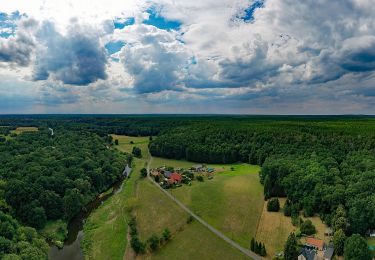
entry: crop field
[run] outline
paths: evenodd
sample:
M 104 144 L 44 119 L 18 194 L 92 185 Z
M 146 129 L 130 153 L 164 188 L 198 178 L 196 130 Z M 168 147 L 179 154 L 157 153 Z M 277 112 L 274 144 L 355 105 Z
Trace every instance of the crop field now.
M 36 127 L 20 127 L 16 128 L 17 129 L 11 131 L 11 133 L 14 133 L 18 135 L 19 134 L 26 132 L 34 132 L 38 131 L 38 128 Z

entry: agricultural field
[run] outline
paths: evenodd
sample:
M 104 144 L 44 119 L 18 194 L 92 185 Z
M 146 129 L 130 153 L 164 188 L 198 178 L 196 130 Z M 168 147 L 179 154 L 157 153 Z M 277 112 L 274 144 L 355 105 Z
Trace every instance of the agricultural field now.
M 25 132 L 34 132 L 38 131 L 38 128 L 36 127 L 19 127 L 15 129 L 10 132 L 18 135 Z
M 201 217 L 210 224 L 244 247 L 249 247 L 251 238 L 255 235 L 257 226 L 260 218 L 264 203 L 263 192 L 258 176 L 259 167 L 246 164 L 234 164 L 225 166 L 224 170 L 215 174 L 213 179 L 209 180 L 205 178 L 204 182 L 193 181 L 191 186 L 184 185 L 175 189 L 170 189 L 171 194 L 175 196 L 195 213 Z
M 258 228 L 256 235 L 256 240 L 265 243 L 268 255 L 267 258 L 270 259 L 277 253 L 283 251 L 284 244 L 288 237 L 291 232 L 295 232 L 298 228 L 293 226 L 290 217 L 284 216 L 282 209 L 285 203 L 286 199 L 284 198 L 279 198 L 281 208 L 279 212 L 268 212 L 266 202 L 264 205 Z M 322 239 L 328 242 L 329 238 L 324 236 L 324 233 L 327 226 L 321 221 L 319 217 L 312 217 L 306 219 L 310 219 L 317 230 L 317 234 L 315 234 L 315 237 Z
M 198 222 L 192 222 L 186 226 L 183 230 L 175 235 L 167 244 L 152 255 L 139 257 L 142 259 L 153 259 L 157 260 L 168 259 L 182 260 L 197 259 L 232 259 L 230 260 L 250 259 L 235 248 L 233 248 L 224 241 L 216 236 Z

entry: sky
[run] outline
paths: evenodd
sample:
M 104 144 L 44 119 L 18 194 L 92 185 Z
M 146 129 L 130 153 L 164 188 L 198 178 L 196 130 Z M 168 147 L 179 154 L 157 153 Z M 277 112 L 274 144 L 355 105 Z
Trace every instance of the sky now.
M 220 114 L 375 114 L 375 6 L 373 0 L 199 0 L 121 0 L 53 0 L 0 0 L 0 114 L 74 113 L 133 114 L 155 113 Z

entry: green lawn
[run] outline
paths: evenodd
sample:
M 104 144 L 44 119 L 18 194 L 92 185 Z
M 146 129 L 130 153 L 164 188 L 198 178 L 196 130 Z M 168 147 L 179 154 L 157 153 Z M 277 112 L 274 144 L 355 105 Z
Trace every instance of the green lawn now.
M 192 222 L 186 226 L 183 230 L 173 237 L 167 244 L 152 255 L 144 256 L 140 258 L 147 259 L 172 259 L 176 260 L 185 259 L 187 260 L 192 259 L 232 259 L 230 260 L 239 259 L 250 259 L 236 249 L 232 247 L 223 240 L 219 238 L 210 231 L 197 222 Z
M 210 224 L 243 246 L 248 248 L 251 238 L 255 235 L 258 223 L 262 212 L 264 200 L 262 187 L 259 181 L 258 173 L 260 168 L 257 166 L 245 164 L 225 165 L 226 168 L 234 167 L 234 171 L 228 170 L 217 173 L 212 180 L 205 179 L 204 182 L 193 181 L 191 186 L 184 185 L 175 189 L 169 191 L 194 212 Z

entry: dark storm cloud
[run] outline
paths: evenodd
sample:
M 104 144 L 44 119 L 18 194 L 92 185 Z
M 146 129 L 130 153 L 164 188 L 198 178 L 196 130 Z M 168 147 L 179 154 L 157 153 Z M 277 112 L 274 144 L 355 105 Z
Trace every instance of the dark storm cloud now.
M 33 80 L 47 80 L 51 75 L 54 79 L 59 80 L 66 84 L 79 85 L 87 85 L 100 79 L 106 79 L 107 75 L 105 70 L 107 61 L 104 47 L 100 45 L 99 36 L 92 27 L 82 27 L 74 21 L 70 26 L 66 35 L 59 34 L 56 29 L 53 23 L 44 21 L 36 37 L 40 40 L 41 46 L 37 53 L 36 61 L 33 76 Z

